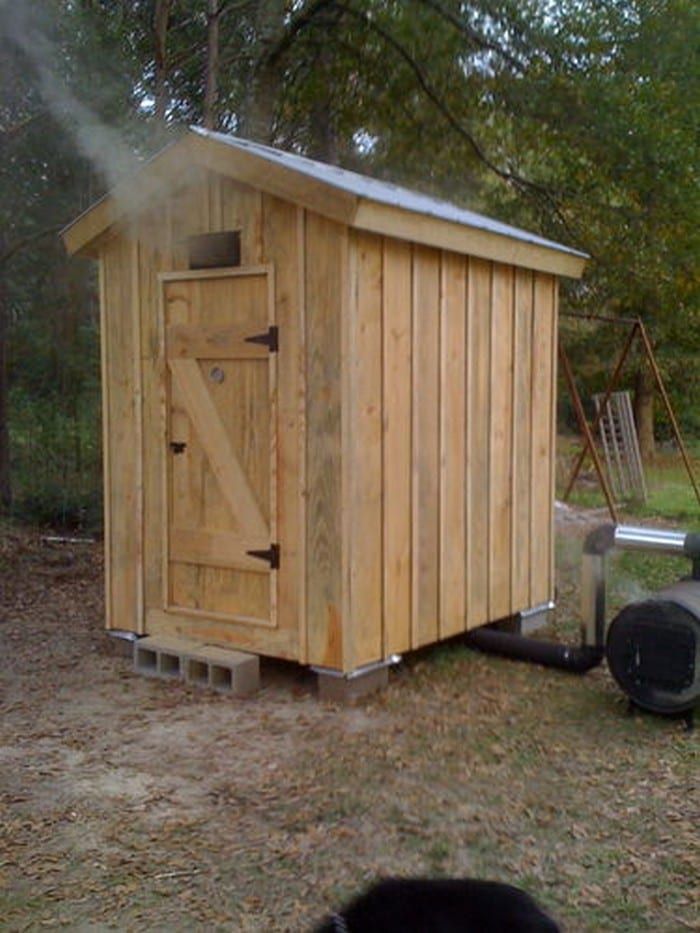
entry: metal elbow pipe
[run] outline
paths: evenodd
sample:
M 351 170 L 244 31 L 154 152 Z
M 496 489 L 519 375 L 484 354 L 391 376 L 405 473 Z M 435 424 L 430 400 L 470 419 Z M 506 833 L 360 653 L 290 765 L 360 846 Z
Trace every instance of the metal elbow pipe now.
M 614 548 L 651 551 L 689 557 L 693 563 L 693 579 L 700 579 L 700 534 L 608 524 L 600 526 L 588 534 L 583 548 L 581 591 L 583 621 L 580 646 L 571 646 L 545 641 L 487 627 L 477 629 L 467 634 L 466 643 L 474 648 L 508 657 L 537 663 L 575 673 L 585 673 L 601 663 L 605 655 L 606 559 L 608 552 Z
M 613 549 L 644 551 L 687 557 L 692 561 L 692 577 L 700 580 L 700 533 L 690 533 L 652 528 L 609 524 L 600 526 L 589 533 L 584 543 L 582 563 L 581 596 L 581 613 L 583 621 L 583 639 L 588 644 L 603 644 L 605 640 L 606 581 L 606 558 L 609 551 Z

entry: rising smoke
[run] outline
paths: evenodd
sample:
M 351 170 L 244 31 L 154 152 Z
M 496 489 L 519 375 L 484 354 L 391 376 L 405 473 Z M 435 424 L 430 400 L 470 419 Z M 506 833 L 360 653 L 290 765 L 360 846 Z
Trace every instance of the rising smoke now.
M 97 173 L 103 177 L 108 187 L 112 188 L 126 175 L 135 169 L 138 162 L 134 152 L 126 145 L 117 131 L 103 122 L 100 117 L 74 95 L 61 76 L 57 63 L 61 54 L 49 37 L 51 30 L 47 10 L 32 0 L 0 0 L 0 36 L 20 51 L 36 75 L 38 88 L 47 107 L 56 121 L 72 136 L 78 149 L 90 162 Z

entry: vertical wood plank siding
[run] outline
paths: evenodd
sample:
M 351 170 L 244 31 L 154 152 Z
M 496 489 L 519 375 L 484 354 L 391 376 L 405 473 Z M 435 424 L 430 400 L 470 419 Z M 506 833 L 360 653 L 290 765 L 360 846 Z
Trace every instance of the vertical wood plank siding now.
M 305 258 L 307 426 L 306 458 L 307 486 L 306 568 L 308 656 L 311 663 L 338 668 L 343 667 L 343 579 L 341 455 L 341 389 L 342 369 L 341 340 L 343 288 L 348 286 L 345 268 L 347 261 L 347 229 L 309 212 L 305 222 Z
M 383 655 L 409 650 L 411 644 L 411 455 L 412 445 L 411 422 L 412 374 L 412 259 L 410 243 L 385 238 L 383 246 L 382 308 L 383 336 L 383 477 L 383 572 L 384 576 Z
M 393 652 L 405 651 L 509 615 L 551 598 L 553 399 L 556 279 L 551 276 L 351 232 L 350 346 L 346 363 L 351 369 L 346 412 L 350 430 L 344 451 L 351 460 L 343 506 L 351 518 L 349 545 L 344 557 L 353 595 L 348 605 L 351 648 L 343 659 L 345 670 Z M 376 450 L 378 417 L 382 426 L 381 461 Z M 377 617 L 381 618 L 381 656 L 377 646 Z M 381 567 L 384 582 L 379 587 L 376 570 Z
M 439 521 L 440 507 L 439 492 L 440 470 L 439 464 L 440 424 L 439 342 L 440 328 L 440 253 L 427 248 L 415 246 L 413 256 L 413 304 L 412 435 L 413 523 L 412 546 L 412 646 L 416 647 L 436 641 L 438 636 L 439 596 Z
M 299 661 L 307 661 L 304 570 L 305 535 L 304 528 L 304 453 L 301 442 L 303 435 L 304 374 L 303 355 L 305 340 L 303 314 L 304 308 L 302 263 L 304 255 L 303 232 L 303 211 L 290 203 L 265 195 L 263 199 L 263 230 L 264 256 L 274 261 L 275 303 L 276 320 L 279 328 L 280 360 L 287 361 L 278 370 L 278 473 L 277 518 L 278 536 L 285 555 L 278 572 L 277 606 L 279 625 L 296 633 Z
M 512 517 L 512 465 L 513 369 L 513 268 L 495 266 L 492 271 L 490 419 L 489 449 L 490 453 L 489 538 L 489 618 L 496 619 L 508 616 L 512 610 L 512 566 L 511 543 Z
M 465 476 L 467 409 L 467 331 L 467 281 L 468 259 L 456 254 L 446 253 L 442 255 L 441 316 L 440 339 L 441 352 L 440 427 L 441 444 L 440 467 L 440 637 L 445 638 L 463 631 L 465 625 L 467 589 L 466 562 L 467 527 L 467 502 Z
M 532 383 L 531 400 L 532 422 L 531 477 L 532 498 L 530 544 L 530 596 L 533 606 L 545 602 L 552 597 L 551 567 L 552 527 L 552 475 L 553 463 L 552 408 L 554 400 L 552 390 L 554 376 L 555 304 L 555 286 L 551 276 L 536 273 L 534 283 L 533 338 L 532 343 Z
M 138 630 L 176 631 L 308 663 L 346 670 L 447 637 L 551 599 L 553 584 L 552 550 L 555 362 L 557 278 L 354 230 L 215 174 L 193 172 L 178 192 L 105 242 L 101 259 L 103 334 L 108 626 Z M 164 340 L 159 272 L 187 269 L 187 237 L 198 233 L 241 229 L 241 265 L 271 264 L 280 341 L 277 402 L 278 438 L 275 487 L 277 528 L 283 555 L 277 578 L 277 629 L 239 630 L 213 618 L 171 620 L 165 586 L 167 535 Z M 180 564 L 172 586 L 200 588 L 201 567 Z
M 469 380 L 467 388 L 468 417 L 467 422 L 466 463 L 469 517 L 467 545 L 468 579 L 467 606 L 467 627 L 479 626 L 489 620 L 489 560 L 491 540 L 489 505 L 492 493 L 491 485 L 490 434 L 491 372 L 492 263 L 477 259 L 469 259 L 467 350 Z
M 125 236 L 111 240 L 102 253 L 102 287 L 105 303 L 103 326 L 105 380 L 109 390 L 103 401 L 103 416 L 106 425 L 105 438 L 107 447 L 104 453 L 111 485 L 105 492 L 105 530 L 109 559 L 107 592 L 109 597 L 108 622 L 109 627 L 140 631 L 142 623 L 139 613 L 142 596 L 142 582 L 141 543 L 142 531 L 140 467 L 140 393 L 135 363 L 140 358 L 138 330 L 134 327 L 135 279 L 133 273 L 136 241 Z
M 513 420 L 512 425 L 513 527 L 511 539 L 512 601 L 514 610 L 525 608 L 532 605 L 530 594 L 530 557 L 532 484 L 531 459 L 532 409 L 531 398 L 532 370 L 533 308 L 533 273 L 528 270 L 517 269 L 515 275 L 513 358 Z
M 382 587 L 383 540 L 382 524 L 382 239 L 370 234 L 359 234 L 351 240 L 351 269 L 355 272 L 350 281 L 349 336 L 352 352 L 344 359 L 348 370 L 348 396 L 344 401 L 344 413 L 348 420 L 351 443 L 345 452 L 349 460 L 345 473 L 349 486 L 345 491 L 349 508 L 348 536 L 349 554 L 349 603 L 346 609 L 351 623 L 345 660 L 346 667 L 356 667 L 381 657 L 383 604 Z
M 160 272 L 187 270 L 187 237 L 201 233 L 241 229 L 241 265 L 271 262 L 275 269 L 275 304 L 286 363 L 279 367 L 280 425 L 284 427 L 277 459 L 282 466 L 277 483 L 278 523 L 287 558 L 279 572 L 279 632 L 238 635 L 213 622 L 206 628 L 210 637 L 278 655 L 306 660 L 305 633 L 303 552 L 304 452 L 302 444 L 303 402 L 303 227 L 299 208 L 207 172 L 193 171 L 174 198 L 140 215 L 126 235 L 117 236 L 106 248 L 103 260 L 104 290 L 111 320 L 126 299 L 113 295 L 116 288 L 139 294 L 135 308 L 140 319 L 140 348 L 136 353 L 142 382 L 143 568 L 123 570 L 134 554 L 124 559 L 114 556 L 110 585 L 116 584 L 116 613 L 110 613 L 109 626 L 144 629 L 138 595 L 139 575 L 143 572 L 143 600 L 146 617 L 153 615 L 153 630 L 204 634 L 204 623 L 168 625 L 162 611 L 173 594 L 164 592 L 167 536 L 165 473 L 167 466 L 164 419 L 165 406 Z M 128 365 L 122 345 L 131 332 L 121 318 L 107 332 L 105 355 L 111 396 L 122 394 L 119 382 Z M 115 436 L 137 438 L 139 411 L 137 394 L 129 412 L 112 412 L 109 429 L 110 449 L 119 444 Z M 203 568 L 179 563 L 175 569 L 173 585 L 204 595 Z M 108 502 L 119 541 L 128 537 L 121 527 L 129 511 L 114 519 L 117 509 Z M 123 490 L 132 485 L 128 475 L 113 480 Z M 135 453 L 139 445 L 134 441 L 122 445 L 125 451 Z M 129 527 L 134 543 L 139 540 L 134 518 Z M 139 243 L 127 256 L 126 242 Z M 138 475 L 132 487 L 138 493 Z M 189 430 L 183 417 L 182 432 Z

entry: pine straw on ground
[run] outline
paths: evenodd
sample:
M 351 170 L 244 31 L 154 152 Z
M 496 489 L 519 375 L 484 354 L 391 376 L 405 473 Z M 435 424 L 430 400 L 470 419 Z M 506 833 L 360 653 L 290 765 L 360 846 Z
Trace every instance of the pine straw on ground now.
M 671 720 L 626 715 L 626 702 L 603 668 L 580 677 L 478 655 L 455 643 L 416 656 L 393 675 L 389 689 L 349 709 L 317 703 L 307 674 L 294 667 L 269 665 L 260 695 L 246 702 L 133 676 L 128 661 L 107 654 L 102 633 L 101 555 L 97 545 L 45 543 L 37 532 L 5 528 L 0 549 L 0 892 L 3 930 L 30 930 L 61 925 L 71 929 L 303 931 L 327 910 L 380 874 L 471 875 L 505 880 L 526 887 L 572 931 L 665 931 L 698 930 L 698 737 Z M 563 614 L 572 615 L 581 524 L 569 521 L 560 590 Z

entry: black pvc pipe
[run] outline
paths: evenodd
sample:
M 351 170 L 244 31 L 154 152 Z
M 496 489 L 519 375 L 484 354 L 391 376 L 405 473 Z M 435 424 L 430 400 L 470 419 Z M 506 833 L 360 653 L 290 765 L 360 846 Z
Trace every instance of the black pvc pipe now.
M 518 660 L 537 663 L 544 666 L 557 668 L 573 673 L 583 674 L 600 664 L 604 656 L 604 645 L 592 646 L 588 645 L 572 646 L 545 641 L 499 630 L 484 627 L 474 630 L 467 635 L 465 641 L 467 645 L 488 653 L 492 653 Z
M 465 639 L 466 644 L 482 651 L 580 674 L 585 673 L 601 663 L 605 655 L 605 590 L 604 571 L 602 563 L 594 571 L 592 584 L 595 589 L 593 596 L 595 618 L 592 625 L 595 643 L 572 646 L 532 638 L 498 629 L 483 627 L 470 632 Z M 616 526 L 611 523 L 597 527 L 586 536 L 583 550 L 584 558 L 604 558 L 609 551 L 616 546 Z M 700 533 L 691 533 L 682 538 L 681 552 L 693 562 L 692 580 L 700 580 Z M 619 531 L 637 536 L 636 546 L 644 549 L 644 530 L 619 526 Z M 649 550 L 660 547 L 658 543 L 651 540 L 646 544 Z M 648 534 L 653 538 L 653 530 Z

